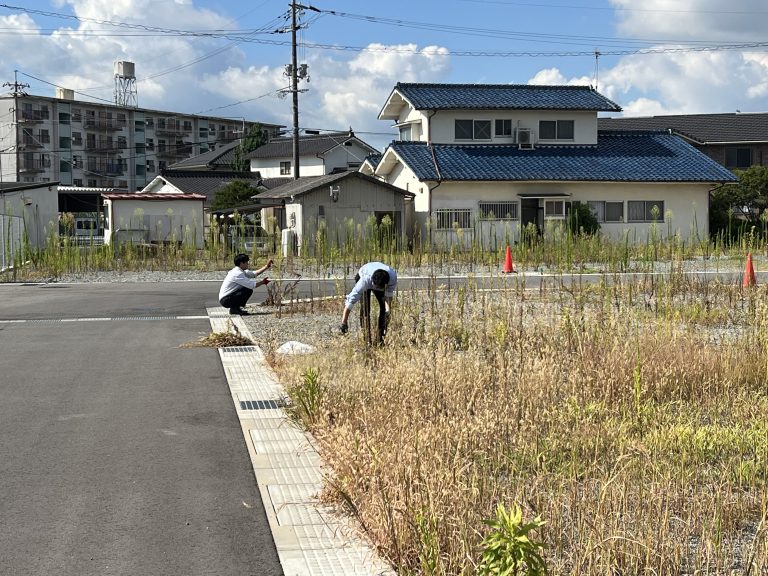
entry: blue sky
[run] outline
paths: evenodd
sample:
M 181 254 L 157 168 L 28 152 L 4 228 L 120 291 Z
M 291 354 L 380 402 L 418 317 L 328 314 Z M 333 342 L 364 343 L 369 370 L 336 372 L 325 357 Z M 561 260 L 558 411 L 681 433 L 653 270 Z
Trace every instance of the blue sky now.
M 387 2 L 318 0 L 303 3 L 316 9 L 303 12 L 298 61 L 308 64 L 310 80 L 300 98 L 300 126 L 312 129 L 354 129 L 364 139 L 379 149 L 395 135 L 386 123 L 375 118 L 395 82 L 594 84 L 632 116 L 649 114 L 768 111 L 768 8 L 762 0 L 725 3 L 720 0 L 557 0 L 391 0 Z M 287 31 L 288 0 L 16 0 L 0 10 L 0 79 L 11 82 L 15 69 L 32 94 L 54 95 L 54 84 L 79 91 L 78 98 L 113 100 L 113 61 L 128 60 L 136 63 L 139 103 L 142 107 L 234 117 L 291 125 L 291 98 L 279 98 L 280 89 L 288 85 L 282 67 L 290 61 L 290 36 Z

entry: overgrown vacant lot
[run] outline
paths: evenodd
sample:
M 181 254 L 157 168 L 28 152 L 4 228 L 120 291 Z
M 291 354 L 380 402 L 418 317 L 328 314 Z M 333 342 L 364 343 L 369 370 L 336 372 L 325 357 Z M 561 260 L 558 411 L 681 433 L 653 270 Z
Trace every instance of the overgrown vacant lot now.
M 493 517 L 498 504 L 522 506 L 526 522 L 539 515 L 547 523 L 530 534 L 544 544 L 543 556 L 552 574 L 766 574 L 768 569 L 765 517 L 768 512 L 768 294 L 764 289 L 693 282 L 681 277 L 538 291 L 484 292 L 470 288 L 456 292 L 398 293 L 387 346 L 368 350 L 357 337 L 334 339 L 312 356 L 283 358 L 275 365 L 291 396 L 293 413 L 312 431 L 334 474 L 326 494 L 357 515 L 375 543 L 401 574 L 475 574 L 482 552 L 482 540 L 489 530 L 482 520 Z

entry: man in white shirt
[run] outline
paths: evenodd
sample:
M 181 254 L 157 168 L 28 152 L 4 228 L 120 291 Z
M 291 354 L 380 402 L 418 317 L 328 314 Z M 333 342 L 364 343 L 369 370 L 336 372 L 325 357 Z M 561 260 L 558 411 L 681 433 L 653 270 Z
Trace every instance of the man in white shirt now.
M 361 301 L 361 314 L 360 318 L 361 326 L 365 333 L 367 343 L 371 343 L 370 319 L 371 293 L 376 297 L 379 307 L 378 330 L 378 342 L 383 344 L 384 336 L 389 323 L 391 302 L 397 285 L 397 275 L 395 270 L 382 262 L 371 262 L 362 266 L 355 278 L 356 284 L 346 298 L 340 329 L 342 333 L 348 332 L 348 321 L 351 310 L 356 302 Z
M 254 272 L 248 269 L 249 255 L 241 253 L 235 256 L 234 261 L 235 267 L 228 272 L 221 286 L 219 293 L 219 301 L 221 305 L 229 309 L 229 314 L 244 315 L 250 314 L 243 308 L 257 286 L 269 284 L 269 279 L 265 278 L 260 281 L 255 280 L 256 277 L 272 267 L 273 263 L 271 259 L 261 268 Z

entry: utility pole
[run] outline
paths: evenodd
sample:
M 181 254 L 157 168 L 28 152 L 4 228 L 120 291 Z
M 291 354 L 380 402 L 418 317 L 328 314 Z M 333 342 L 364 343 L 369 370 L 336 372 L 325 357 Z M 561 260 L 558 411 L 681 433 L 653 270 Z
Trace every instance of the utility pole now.
M 293 175 L 294 181 L 300 177 L 299 154 L 299 118 L 298 95 L 298 76 L 297 53 L 297 44 L 296 40 L 297 32 L 297 26 L 296 1 L 292 0 L 291 5 L 291 44 L 292 48 L 291 61 L 291 81 L 292 101 L 293 123 Z

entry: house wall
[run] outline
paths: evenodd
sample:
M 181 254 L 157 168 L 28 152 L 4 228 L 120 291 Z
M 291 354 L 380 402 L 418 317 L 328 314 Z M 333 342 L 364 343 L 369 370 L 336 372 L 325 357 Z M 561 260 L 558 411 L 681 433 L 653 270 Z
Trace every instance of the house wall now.
M 712 159 L 722 165 L 731 170 L 736 169 L 746 169 L 746 166 L 738 168 L 730 165 L 727 161 L 727 149 L 732 148 L 740 149 L 746 148 L 751 150 L 752 161 L 752 165 L 764 166 L 768 165 L 768 144 L 764 143 L 749 144 L 731 145 L 717 144 L 699 145 L 692 142 L 692 145 Z
M 365 158 L 370 153 L 368 149 L 361 146 L 352 140 L 348 145 L 339 146 L 329 151 L 325 155 L 325 173 L 328 174 L 332 173 L 334 169 L 357 169 L 362 163 Z M 302 169 L 302 176 L 304 175 Z
M 455 140 L 455 120 L 460 119 L 485 120 L 492 120 L 492 138 L 489 142 L 495 144 L 510 144 L 516 141 L 514 135 L 510 138 L 502 138 L 495 136 L 493 121 L 499 119 L 509 119 L 513 121 L 513 128 L 527 128 L 531 130 L 535 142 L 539 142 L 539 120 L 574 120 L 574 140 L 568 143 L 581 144 L 597 144 L 597 117 L 593 111 L 551 111 L 505 110 L 491 111 L 469 110 L 450 111 L 440 111 L 429 120 L 431 124 L 431 135 L 433 143 L 444 143 L 467 142 L 466 140 Z
M 267 158 L 269 159 L 257 158 L 251 159 L 251 172 L 259 172 L 262 178 L 272 178 L 292 176 L 294 168 L 292 157 L 283 157 L 279 158 Z M 322 158 L 307 155 L 299 157 L 300 169 L 300 177 L 325 175 L 325 165 Z M 291 173 L 287 175 L 280 173 L 280 162 L 291 162 Z
M 539 120 L 574 120 L 574 139 L 567 143 L 580 144 L 597 144 L 597 117 L 594 111 L 576 111 L 500 110 L 440 110 L 430 118 L 426 112 L 412 111 L 403 112 L 401 122 L 419 119 L 422 129 L 418 134 L 412 133 L 412 140 L 428 141 L 430 136 L 433 143 L 480 142 L 496 144 L 510 144 L 516 142 L 515 136 L 502 138 L 495 136 L 494 119 L 512 120 L 513 128 L 527 128 L 531 130 L 535 142 L 539 142 Z M 457 119 L 492 120 L 492 140 L 477 141 L 455 140 L 455 123 Z M 542 143 L 561 143 L 564 141 L 555 141 L 541 140 Z
M 133 199 L 127 200 L 116 200 L 106 199 L 105 204 L 107 211 L 104 238 L 106 244 L 114 242 L 153 243 L 176 242 L 193 243 L 198 248 L 202 248 L 204 241 L 203 202 L 199 200 L 171 200 L 165 201 Z
M 654 224 L 650 222 L 627 222 L 627 200 L 664 201 L 664 213 L 655 225 L 658 236 L 662 238 L 677 234 L 685 239 L 708 238 L 708 201 L 711 185 L 698 183 L 593 183 L 589 182 L 569 183 L 520 183 L 508 182 L 498 183 L 444 182 L 432 191 L 431 212 L 434 220 L 436 210 L 447 209 L 471 209 L 471 227 L 459 234 L 454 230 L 439 230 L 432 226 L 432 238 L 435 243 L 452 244 L 459 242 L 467 244 L 474 239 L 486 246 L 499 245 L 508 239 L 514 242 L 519 240 L 521 227 L 520 194 L 562 194 L 571 202 L 606 201 L 622 201 L 624 222 L 601 222 L 601 233 L 613 240 L 622 239 L 627 233 L 630 242 L 641 243 L 646 241 Z M 518 201 L 518 218 L 513 220 L 479 220 L 479 202 L 505 202 Z M 416 216 L 423 238 L 429 238 L 427 223 L 430 212 L 423 210 L 424 201 L 416 204 Z M 548 222 L 559 220 L 544 218 L 545 230 Z M 544 200 L 538 200 L 539 205 L 543 207 Z

